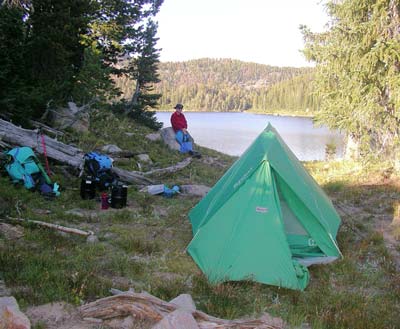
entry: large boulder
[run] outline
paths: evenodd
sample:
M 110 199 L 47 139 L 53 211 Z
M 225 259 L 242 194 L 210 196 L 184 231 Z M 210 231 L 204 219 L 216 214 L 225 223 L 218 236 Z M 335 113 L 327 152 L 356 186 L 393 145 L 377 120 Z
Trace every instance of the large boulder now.
M 0 297 L 0 328 L 19 329 L 30 329 L 31 325 L 30 321 L 26 315 L 20 311 L 18 304 L 14 297 Z
M 53 126 L 57 128 L 62 130 L 67 128 L 71 128 L 75 130 L 75 131 L 84 132 L 88 131 L 89 125 L 89 114 L 88 114 L 85 106 L 81 107 L 77 107 L 76 103 L 68 102 L 68 107 L 62 108 L 58 108 L 55 110 L 49 110 L 49 117 L 51 121 Z
M 180 146 L 178 142 L 176 141 L 175 137 L 175 133 L 172 127 L 167 127 L 160 130 L 160 134 L 164 142 L 170 149 L 178 151 L 180 150 Z
M 170 301 L 170 303 L 172 303 L 178 306 L 179 309 L 182 309 L 187 311 L 190 312 L 196 311 L 196 307 L 194 302 L 190 294 L 182 294 L 178 296 Z
M 191 313 L 181 309 L 178 309 L 164 317 L 161 321 L 156 324 L 152 329 L 200 329 L 196 321 L 193 317 Z
M 181 185 L 181 192 L 184 194 L 190 195 L 203 197 L 209 192 L 210 188 L 210 187 L 203 185 Z
M 109 154 L 119 153 L 123 150 L 116 145 L 110 144 L 107 145 L 104 145 L 101 149 L 101 151 L 106 153 Z

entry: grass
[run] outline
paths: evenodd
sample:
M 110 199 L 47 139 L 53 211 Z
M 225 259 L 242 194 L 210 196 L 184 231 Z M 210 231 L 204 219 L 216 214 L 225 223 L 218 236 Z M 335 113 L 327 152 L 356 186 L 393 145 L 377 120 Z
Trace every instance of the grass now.
M 44 200 L 39 194 L 13 187 L 5 175 L 0 176 L 0 219 L 7 216 L 34 219 L 92 231 L 99 237 L 99 242 L 91 244 L 81 237 L 63 234 L 27 224 L 22 225 L 23 238 L 11 240 L 0 234 L 0 274 L 22 307 L 62 300 L 76 305 L 110 295 L 109 288 L 124 290 L 132 287 L 138 291 L 145 290 L 164 300 L 169 300 L 182 293 L 191 293 L 197 308 L 212 315 L 225 318 L 236 318 L 244 316 L 258 316 L 264 312 L 281 317 L 293 328 L 308 324 L 313 328 L 400 328 L 398 317 L 400 310 L 400 280 L 393 257 L 389 251 L 383 233 L 389 232 L 396 237 L 397 228 L 392 222 L 398 215 L 400 194 L 399 179 L 394 176 L 388 179 L 382 175 L 382 169 L 353 163 L 352 162 L 310 162 L 305 164 L 308 170 L 325 190 L 341 214 L 342 222 L 338 235 L 338 242 L 344 258 L 328 265 L 310 267 L 311 279 L 309 286 L 302 292 L 269 286 L 250 281 L 210 285 L 185 250 L 192 237 L 191 227 L 186 214 L 201 198 L 178 196 L 168 199 L 161 196 L 150 196 L 131 186 L 128 193 L 128 208 L 102 211 L 98 200 L 81 200 L 79 194 L 79 179 L 50 164 L 56 173 L 53 178 L 63 187 L 61 196 L 53 201 Z M 73 142 L 86 151 L 111 143 L 129 151 L 148 153 L 156 167 L 169 166 L 183 159 L 178 153 L 171 153 L 161 143 L 148 141 L 142 136 L 151 132 L 140 126 L 99 114 L 92 126 L 92 133 L 76 137 L 66 135 L 66 141 Z M 202 147 L 203 159 L 197 160 L 179 172 L 167 176 L 153 177 L 155 182 L 169 185 L 200 184 L 212 186 L 236 159 Z M 124 164 L 126 169 L 139 170 L 135 159 Z M 134 137 L 127 138 L 124 132 L 134 132 Z M 211 158 L 215 159 L 210 164 L 205 160 Z M 45 328 L 41 323 L 34 328 Z M 118 125 L 119 129 L 112 129 L 112 125 Z

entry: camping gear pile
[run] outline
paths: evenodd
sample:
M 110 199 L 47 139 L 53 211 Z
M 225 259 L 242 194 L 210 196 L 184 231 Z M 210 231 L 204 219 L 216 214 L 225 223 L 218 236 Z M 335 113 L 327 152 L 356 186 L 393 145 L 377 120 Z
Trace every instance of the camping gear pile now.
M 304 290 L 309 281 L 309 272 L 307 267 L 313 264 L 329 263 L 342 256 L 336 241 L 336 236 L 341 220 L 328 197 L 306 170 L 282 139 L 274 128 L 269 124 L 248 149 L 232 166 L 200 202 L 189 212 L 194 237 L 187 248 L 188 252 L 206 275 L 210 282 L 216 283 L 226 281 L 252 280 L 267 284 L 299 290 Z
M 127 201 L 127 186 L 119 180 L 119 177 L 112 170 L 112 159 L 106 155 L 95 152 L 91 152 L 84 155 L 83 174 L 80 189 L 80 194 L 82 199 L 94 199 L 96 196 L 96 191 L 102 192 L 101 195 L 101 209 L 108 209 L 108 205 L 114 208 L 122 208 L 126 207 Z
M 38 191 L 45 197 L 50 199 L 60 195 L 58 183 L 53 183 L 33 151 L 30 147 L 17 147 L 5 152 L 6 161 L 5 159 L 4 167 L 14 184 L 23 184 L 26 189 L 34 191 Z

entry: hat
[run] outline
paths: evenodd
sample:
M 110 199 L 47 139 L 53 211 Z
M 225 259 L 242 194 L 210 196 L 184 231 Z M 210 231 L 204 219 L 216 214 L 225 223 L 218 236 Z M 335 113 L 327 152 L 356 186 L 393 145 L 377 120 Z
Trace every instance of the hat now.
M 177 106 L 174 107 L 174 109 L 183 109 L 183 105 L 179 103 L 175 105 Z

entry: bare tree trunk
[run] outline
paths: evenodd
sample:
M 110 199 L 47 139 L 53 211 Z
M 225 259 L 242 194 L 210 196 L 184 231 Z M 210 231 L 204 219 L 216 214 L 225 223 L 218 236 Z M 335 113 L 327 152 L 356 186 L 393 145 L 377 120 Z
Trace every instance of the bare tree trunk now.
M 129 113 L 138 102 L 138 98 L 140 94 L 140 86 L 138 80 L 136 80 L 136 84 L 134 93 L 133 94 L 130 102 L 127 107 L 125 111 L 126 114 Z

